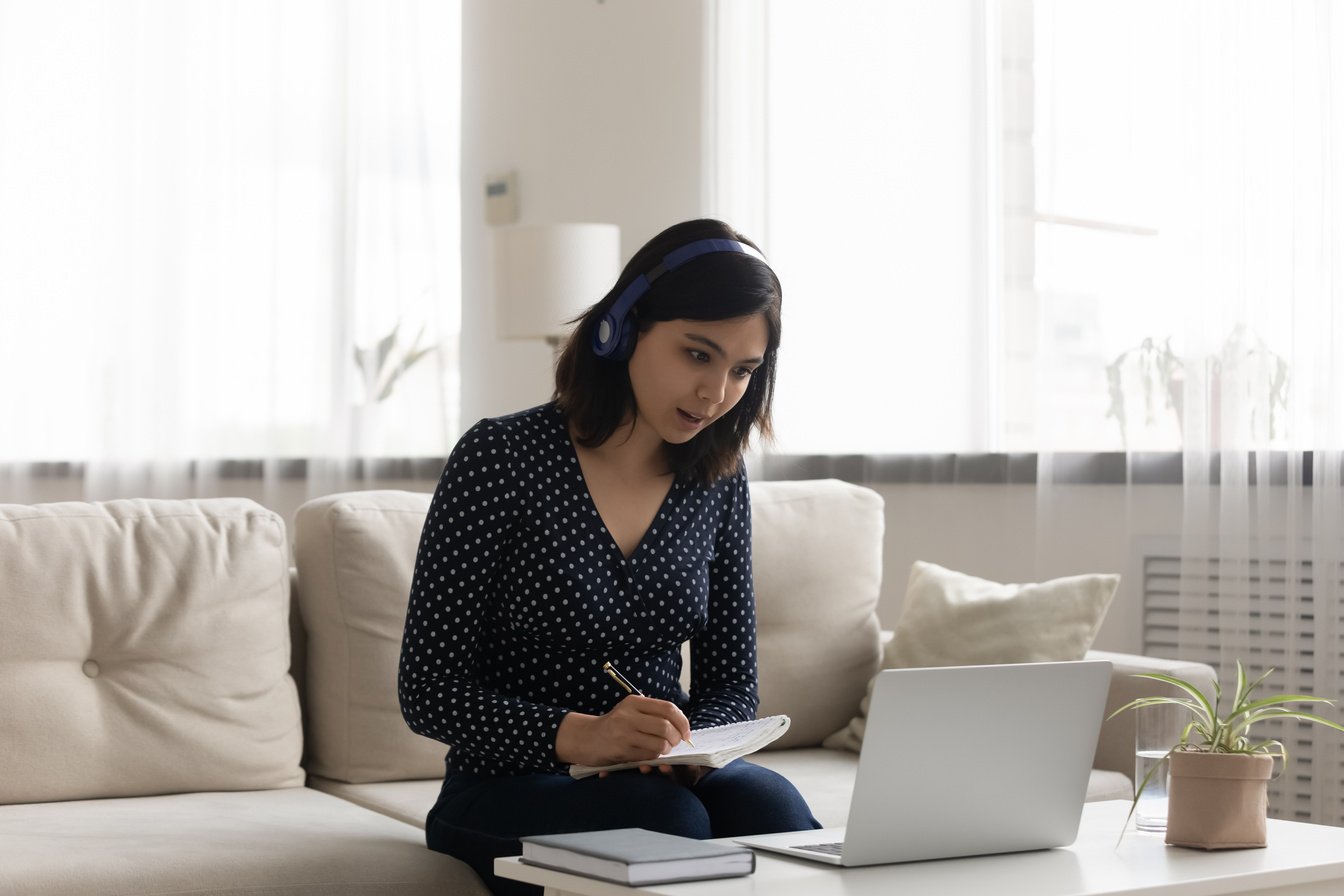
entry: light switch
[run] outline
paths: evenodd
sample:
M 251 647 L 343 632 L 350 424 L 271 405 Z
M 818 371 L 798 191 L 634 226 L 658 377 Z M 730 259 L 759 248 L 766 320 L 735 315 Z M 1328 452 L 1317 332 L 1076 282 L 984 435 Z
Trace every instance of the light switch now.
M 491 225 L 501 225 L 516 222 L 518 218 L 517 179 L 516 171 L 486 176 L 486 224 Z

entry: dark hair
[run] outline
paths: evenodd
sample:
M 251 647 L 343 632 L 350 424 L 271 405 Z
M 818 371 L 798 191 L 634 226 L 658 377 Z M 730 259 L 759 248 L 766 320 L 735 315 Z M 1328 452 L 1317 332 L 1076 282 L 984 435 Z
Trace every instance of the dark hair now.
M 770 266 L 747 254 L 719 251 L 700 256 L 656 278 L 630 312 L 639 334 L 648 330 L 654 323 L 678 319 L 716 321 L 762 314 L 767 326 L 767 348 L 740 401 L 725 415 L 686 443 L 665 445 L 671 471 L 707 485 L 737 471 L 754 427 L 766 440 L 772 436 L 771 409 L 781 331 L 782 288 Z M 598 358 L 592 347 L 594 329 L 632 280 L 655 269 L 671 251 L 702 239 L 731 239 L 758 248 L 723 222 L 704 219 L 675 224 L 653 238 L 634 254 L 609 293 L 571 323 L 575 325 L 557 363 L 554 399 L 573 425 L 579 444 L 594 448 L 606 441 L 636 408 L 626 360 Z

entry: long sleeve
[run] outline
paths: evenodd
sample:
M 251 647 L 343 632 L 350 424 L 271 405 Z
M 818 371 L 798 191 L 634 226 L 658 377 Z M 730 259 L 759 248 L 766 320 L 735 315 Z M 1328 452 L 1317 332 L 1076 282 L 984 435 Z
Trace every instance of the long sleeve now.
M 691 706 L 688 715 L 693 727 L 703 727 L 747 720 L 755 717 L 758 705 L 755 602 L 751 558 L 751 514 L 748 482 L 743 470 L 724 484 L 727 492 L 709 571 L 709 610 L 706 628 L 691 641 Z
M 554 705 L 530 702 L 488 685 L 492 671 L 483 667 L 483 639 L 488 637 L 499 613 L 501 556 L 511 542 L 520 512 L 517 485 L 520 475 L 504 428 L 484 420 L 464 435 L 449 459 L 432 500 L 420 540 L 410 594 L 399 667 L 398 689 L 402 714 L 413 731 L 517 770 L 553 770 L 555 734 L 566 710 Z

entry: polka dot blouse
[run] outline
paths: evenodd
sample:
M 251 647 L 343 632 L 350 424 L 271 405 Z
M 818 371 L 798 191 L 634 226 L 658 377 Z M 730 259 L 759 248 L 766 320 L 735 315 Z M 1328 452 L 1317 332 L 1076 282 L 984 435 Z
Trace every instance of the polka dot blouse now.
M 418 549 L 401 654 L 398 685 L 402 713 L 413 731 L 449 744 L 448 767 L 486 775 L 567 771 L 554 754 L 557 728 L 567 711 L 604 714 L 626 695 L 601 669 L 608 659 L 646 694 L 679 704 L 694 728 L 752 719 L 757 707 L 755 620 L 750 548 L 750 504 L 745 470 L 706 488 L 678 478 L 634 553 L 626 559 L 604 526 L 586 486 L 563 415 L 553 403 L 513 415 L 479 422 L 462 437 L 448 460 L 429 509 Z M 679 687 L 682 641 L 691 640 L 691 694 Z

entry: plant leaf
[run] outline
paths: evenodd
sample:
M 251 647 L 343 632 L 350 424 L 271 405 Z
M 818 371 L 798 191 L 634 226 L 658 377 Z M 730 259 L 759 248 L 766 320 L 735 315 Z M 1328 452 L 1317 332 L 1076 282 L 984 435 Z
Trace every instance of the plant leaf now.
M 1242 708 L 1242 712 L 1249 712 L 1264 706 L 1287 703 L 1325 703 L 1329 705 L 1334 705 L 1334 701 L 1329 699 L 1307 695 L 1293 694 L 1285 694 L 1264 698 L 1253 702 Z
M 1246 710 L 1245 704 L 1251 694 L 1262 685 L 1274 670 L 1271 666 L 1259 679 L 1248 685 L 1246 679 L 1244 668 L 1238 659 L 1237 664 L 1238 681 L 1236 697 L 1231 710 L 1228 715 L 1229 719 Z
M 1197 701 L 1201 708 L 1202 713 L 1210 726 L 1214 725 L 1217 718 L 1214 707 L 1203 693 L 1189 683 L 1177 678 L 1160 673 L 1138 673 L 1134 676 L 1164 682 L 1175 686 L 1189 694 Z M 1166 702 L 1177 702 L 1178 698 L 1164 698 Z M 1218 692 L 1218 686 L 1215 680 L 1215 691 Z
M 376 347 L 377 357 L 377 361 L 376 370 L 381 377 L 388 357 L 396 343 L 396 336 L 400 326 L 399 322 L 386 336 L 379 340 Z
M 1299 710 L 1291 710 L 1278 707 L 1269 707 L 1250 714 L 1245 720 L 1238 724 L 1237 730 L 1246 730 L 1253 724 L 1272 717 L 1289 718 L 1316 723 L 1344 732 L 1344 726 L 1314 714 Z
M 436 349 L 432 345 L 422 349 L 410 352 L 405 358 L 402 364 L 402 369 L 407 370 L 424 356 L 430 354 Z
M 1121 713 L 1127 710 L 1159 705 L 1175 705 L 1184 707 L 1197 716 L 1202 715 L 1202 707 L 1194 701 L 1187 698 L 1164 696 L 1138 698 L 1112 712 L 1106 719 L 1111 720 Z

